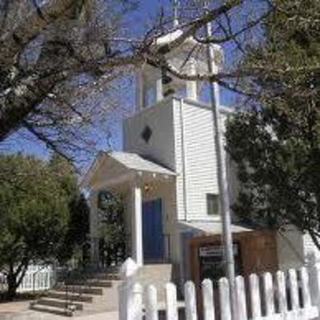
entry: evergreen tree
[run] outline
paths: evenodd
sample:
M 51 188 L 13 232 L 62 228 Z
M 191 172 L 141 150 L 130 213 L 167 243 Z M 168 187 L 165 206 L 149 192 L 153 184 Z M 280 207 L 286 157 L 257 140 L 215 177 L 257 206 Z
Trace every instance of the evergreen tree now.
M 112 265 L 116 265 L 124 261 L 126 252 L 125 243 L 124 209 L 122 200 L 117 196 L 103 189 L 98 195 L 99 225 L 99 240 L 100 260 L 103 265 L 107 267 Z
M 68 226 L 69 214 L 68 202 L 69 197 L 46 162 L 30 157 L 24 157 L 20 155 L 1 155 L 0 160 L 0 268 L 7 273 L 8 287 L 7 295 L 10 300 L 14 297 L 30 263 L 51 263 L 57 255 Z
M 25 157 L 21 155 L 1 155 L 0 160 L 0 270 L 7 272 L 8 286 L 7 298 L 11 299 L 16 295 L 16 291 L 20 284 L 30 264 L 46 264 L 55 262 L 58 258 L 59 262 L 66 262 L 76 253 L 77 249 L 81 250 L 86 244 L 87 236 L 89 232 L 89 208 L 83 195 L 80 194 L 77 185 L 77 179 L 73 168 L 66 160 L 61 157 L 54 155 L 48 163 L 32 157 Z
M 279 228 L 288 224 L 294 224 L 300 231 L 309 231 L 316 245 L 320 248 L 320 110 L 319 84 L 320 74 L 320 2 L 316 0 L 274 0 L 274 13 L 265 22 L 265 40 L 262 45 L 250 51 L 243 66 L 254 71 L 251 77 L 246 79 L 245 86 L 257 98 L 250 104 L 246 104 L 246 110 L 235 114 L 230 120 L 227 131 L 228 149 L 232 158 L 238 164 L 238 174 L 242 187 L 234 210 L 245 220 L 263 227 Z
M 69 213 L 67 230 L 59 250 L 58 259 L 61 263 L 65 263 L 69 260 L 76 254 L 80 254 L 80 260 L 83 260 L 87 254 L 86 250 L 89 231 L 89 217 L 90 209 L 84 196 L 80 192 L 77 183 L 77 179 L 74 167 L 64 158 L 58 154 L 54 154 L 49 163 L 50 168 L 56 177 L 62 189 L 64 190 L 68 197 L 68 205 Z
M 69 204 L 69 211 L 70 215 L 69 218 L 67 231 L 58 256 L 58 260 L 62 263 L 65 263 L 69 260 L 74 256 L 77 255 L 80 263 L 86 265 L 89 259 L 88 254 L 89 244 L 88 239 L 89 231 L 89 219 L 90 209 L 86 200 L 83 194 L 79 194 L 72 198 Z

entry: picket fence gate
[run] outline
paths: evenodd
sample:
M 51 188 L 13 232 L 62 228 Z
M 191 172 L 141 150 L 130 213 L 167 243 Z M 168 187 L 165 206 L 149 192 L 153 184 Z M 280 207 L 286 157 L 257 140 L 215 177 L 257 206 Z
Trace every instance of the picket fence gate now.
M 44 267 L 42 266 L 33 265 L 28 267 L 28 269 L 22 281 L 17 290 L 17 291 L 21 293 L 23 292 L 42 291 L 47 290 L 52 288 L 55 282 L 55 272 L 51 266 Z
M 311 268 L 302 267 L 298 270 L 291 269 L 287 272 L 278 271 L 273 275 L 267 272 L 259 276 L 253 273 L 247 278 L 238 275 L 235 282 L 237 300 L 236 311 L 236 320 L 302 320 L 319 319 L 320 295 L 320 265 L 315 265 Z M 161 307 L 157 298 L 157 288 L 153 285 L 149 285 L 145 288 L 135 280 L 138 268 L 133 260 L 129 258 L 120 269 L 124 281 L 119 287 L 119 320 L 158 320 Z M 225 277 L 218 281 L 218 294 L 215 295 L 212 281 L 208 279 L 204 280 L 201 285 L 202 307 L 202 316 L 198 314 L 195 283 L 189 281 L 184 284 L 184 320 L 231 320 L 231 308 L 229 290 L 229 282 Z M 179 320 L 179 303 L 177 299 L 177 287 L 172 283 L 166 283 L 165 290 L 164 316 L 166 320 Z

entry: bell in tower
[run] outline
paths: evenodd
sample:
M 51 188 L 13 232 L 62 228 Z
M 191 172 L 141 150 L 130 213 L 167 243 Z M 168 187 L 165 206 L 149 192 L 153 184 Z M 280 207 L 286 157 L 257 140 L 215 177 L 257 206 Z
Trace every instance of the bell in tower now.
M 167 72 L 165 68 L 162 68 L 161 71 L 161 78 L 162 86 L 163 96 L 166 97 L 170 95 L 175 93 L 175 91 L 173 87 L 172 88 L 172 84 L 173 80 L 172 77 L 168 76 Z
M 183 80 L 183 77 L 177 77 L 173 75 L 165 67 L 159 68 L 149 64 L 144 64 L 138 72 L 137 81 L 137 109 L 140 110 L 154 106 L 162 100 L 174 96 L 194 101 L 199 101 L 199 93 L 201 85 L 198 81 Z M 197 42 L 193 37 L 189 37 L 178 47 L 171 51 L 165 56 L 166 62 L 172 70 L 183 75 L 187 75 L 208 74 L 207 45 Z M 160 47 L 168 45 L 179 38 L 184 32 L 180 29 L 176 29 L 178 25 L 177 11 L 175 17 L 175 30 L 157 38 L 154 42 L 153 46 Z M 215 73 L 222 66 L 223 58 L 223 53 L 220 46 L 211 44 L 214 55 L 214 64 Z

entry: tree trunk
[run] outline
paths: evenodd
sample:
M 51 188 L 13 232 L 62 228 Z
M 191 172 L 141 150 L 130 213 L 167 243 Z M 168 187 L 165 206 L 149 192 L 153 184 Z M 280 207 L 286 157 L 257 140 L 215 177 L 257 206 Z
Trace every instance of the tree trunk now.
M 28 259 L 24 259 L 24 261 L 20 264 L 18 268 L 15 269 L 13 263 L 9 268 L 9 272 L 7 276 L 7 281 L 8 289 L 6 295 L 6 297 L 8 301 L 12 301 L 16 296 L 18 287 L 19 287 L 25 275 L 28 268 L 29 261 Z
M 7 282 L 8 288 L 6 296 L 7 300 L 12 301 L 16 296 L 17 286 L 18 288 L 17 282 L 17 278 L 15 273 L 14 272 L 13 268 L 10 268 L 9 274 L 8 274 L 7 278 Z

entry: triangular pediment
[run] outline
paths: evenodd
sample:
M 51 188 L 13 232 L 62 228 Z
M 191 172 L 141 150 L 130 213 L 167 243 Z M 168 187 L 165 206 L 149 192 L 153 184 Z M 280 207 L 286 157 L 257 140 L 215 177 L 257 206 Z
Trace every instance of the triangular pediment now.
M 130 180 L 134 174 L 139 173 L 146 173 L 144 172 L 170 176 L 175 176 L 175 173 L 154 161 L 147 159 L 135 153 L 121 152 L 107 152 L 109 153 L 101 152 L 98 156 L 93 164 L 85 176 L 81 184 L 85 188 L 93 188 L 96 186 L 106 184 L 111 181 L 115 181 L 118 179 L 124 180 L 126 176 Z

